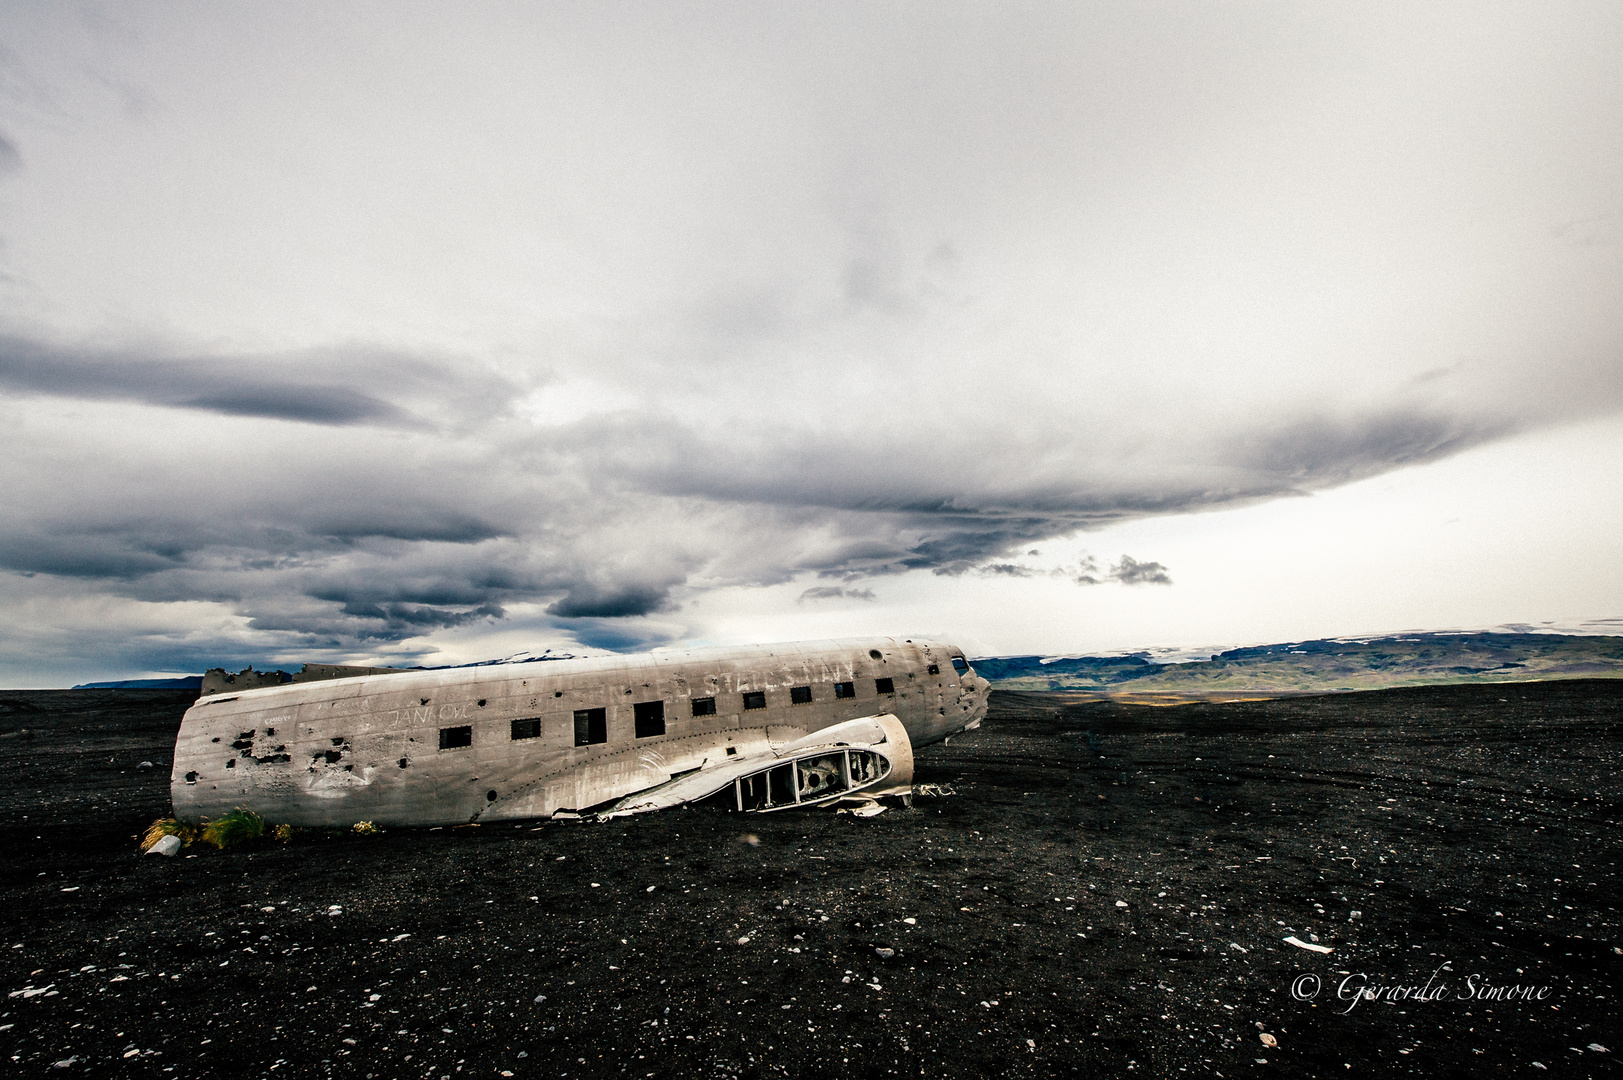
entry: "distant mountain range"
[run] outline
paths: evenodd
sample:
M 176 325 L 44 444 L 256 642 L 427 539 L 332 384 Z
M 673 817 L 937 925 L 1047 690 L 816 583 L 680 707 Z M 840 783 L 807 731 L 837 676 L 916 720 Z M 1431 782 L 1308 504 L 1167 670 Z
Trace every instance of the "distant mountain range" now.
M 1623 678 L 1623 637 L 1481 632 L 1477 633 L 1417 633 L 1370 639 L 1327 639 L 1233 649 L 1213 655 L 1210 660 L 1161 663 L 1144 654 L 1097 657 L 991 657 L 971 660 L 976 672 L 1002 690 L 1063 691 L 1082 696 L 1146 702 L 1208 701 L 1386 688 L 1396 686 L 1586 678 Z
M 1161 662 L 1144 653 L 1110 656 L 1048 657 L 1034 655 L 973 659 L 974 670 L 1002 690 L 1067 692 L 1076 696 L 1147 702 L 1211 701 L 1386 688 L 1396 686 L 1586 678 L 1623 678 L 1623 637 L 1492 632 L 1468 633 L 1415 633 L 1368 639 L 1326 639 L 1232 649 L 1212 655 L 1210 660 Z M 74 689 L 107 688 L 200 689 L 202 676 L 90 683 Z M 539 656 L 519 655 L 469 666 L 571 658 L 551 653 Z

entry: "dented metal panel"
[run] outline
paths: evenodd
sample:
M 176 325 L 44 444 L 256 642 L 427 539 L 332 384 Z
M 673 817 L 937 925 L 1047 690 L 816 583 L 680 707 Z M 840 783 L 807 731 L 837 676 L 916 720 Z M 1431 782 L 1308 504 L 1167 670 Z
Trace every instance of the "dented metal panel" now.
M 905 743 L 909 781 L 912 748 L 978 725 L 986 711 L 988 684 L 970 672 L 960 676 L 950 661 L 963 653 L 947 644 L 883 638 L 698 650 L 368 676 L 276 686 L 203 697 L 185 714 L 177 742 L 171 786 L 176 814 L 194 822 L 245 804 L 272 821 L 307 826 L 347 826 L 366 819 L 380 824 L 423 825 L 537 818 L 606 805 L 727 759 L 767 759 L 826 729 L 860 718 L 890 715 L 901 730 L 889 740 L 891 756 Z M 602 740 L 578 745 L 577 712 Z M 637 735 L 637 705 L 644 705 L 644 737 Z

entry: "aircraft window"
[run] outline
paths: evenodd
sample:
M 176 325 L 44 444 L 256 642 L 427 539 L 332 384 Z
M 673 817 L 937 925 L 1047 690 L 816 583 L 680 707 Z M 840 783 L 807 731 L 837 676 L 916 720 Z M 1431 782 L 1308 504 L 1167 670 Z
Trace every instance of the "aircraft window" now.
M 811 686 L 791 687 L 791 704 L 808 704 L 813 701 Z
M 744 710 L 757 710 L 766 708 L 766 703 L 764 691 L 756 691 L 752 692 L 746 692 L 742 695 L 743 703 Z
M 878 678 L 875 680 L 876 692 L 880 694 L 895 694 L 894 679 L 887 677 L 885 678 Z
M 511 740 L 531 739 L 539 737 L 541 733 L 541 720 L 537 717 L 527 719 L 515 719 L 511 721 Z
M 606 742 L 606 709 L 601 708 L 574 710 L 575 746 L 584 746 Z
M 927 673 L 931 675 L 940 675 L 940 670 L 939 665 L 933 663 L 929 665 L 928 664 Z
M 841 682 L 835 684 L 835 695 L 837 699 L 849 699 L 855 697 L 855 686 L 853 682 Z
M 961 675 L 968 672 L 969 666 L 966 660 L 961 657 L 954 657 L 952 661 L 952 665 L 955 671 Z
M 439 730 L 439 749 L 443 750 L 467 747 L 471 746 L 472 740 L 472 726 L 459 726 L 461 727 L 444 728 Z
M 664 701 L 634 703 L 635 734 L 638 739 L 665 735 Z
M 869 652 L 870 657 L 875 660 L 883 660 L 883 655 L 878 649 L 871 649 Z
M 697 716 L 715 715 L 717 711 L 715 697 L 692 698 L 692 715 Z

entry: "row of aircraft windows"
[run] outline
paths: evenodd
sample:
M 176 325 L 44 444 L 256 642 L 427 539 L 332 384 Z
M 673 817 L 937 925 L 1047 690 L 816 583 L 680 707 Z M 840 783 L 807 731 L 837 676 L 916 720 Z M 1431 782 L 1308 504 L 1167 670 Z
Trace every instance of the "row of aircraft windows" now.
M 585 746 L 607 742 L 606 708 L 591 708 L 573 711 L 575 746 Z M 640 739 L 665 735 L 664 701 L 636 702 L 633 706 L 635 737 Z M 470 725 L 439 729 L 439 749 L 444 750 L 472 746 L 472 729 Z M 537 738 L 541 735 L 541 718 L 526 718 L 511 720 L 511 741 Z M 716 700 L 713 696 L 691 699 L 692 715 L 696 717 L 717 714 Z M 752 691 L 741 694 L 743 710 L 748 711 L 766 708 L 765 691 Z M 813 699 L 811 686 L 790 688 L 791 704 L 811 704 Z M 850 699 L 856 697 L 854 682 L 834 683 L 835 699 Z M 894 694 L 894 678 L 875 678 L 875 686 L 877 694 Z

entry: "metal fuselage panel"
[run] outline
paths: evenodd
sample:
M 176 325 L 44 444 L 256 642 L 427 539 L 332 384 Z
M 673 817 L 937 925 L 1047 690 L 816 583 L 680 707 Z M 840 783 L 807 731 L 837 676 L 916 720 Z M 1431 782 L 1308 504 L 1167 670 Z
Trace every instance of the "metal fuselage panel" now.
M 202 698 L 185 714 L 177 740 L 171 787 L 176 816 L 194 822 L 245 805 L 270 821 L 302 826 L 348 826 L 360 821 L 399 825 L 436 825 L 546 817 L 561 809 L 584 809 L 653 786 L 714 759 L 763 753 L 827 726 L 880 712 L 897 715 L 915 746 L 935 742 L 979 722 L 985 715 L 989 684 L 952 666 L 963 652 L 945 643 L 878 638 L 685 651 L 382 675 L 289 685 Z M 601 742 L 577 746 L 576 713 L 602 709 Z M 662 704 L 663 733 L 637 736 L 637 705 Z M 841 683 L 851 684 L 852 697 L 836 696 Z M 704 698 L 714 699 L 714 713 L 704 712 Z

